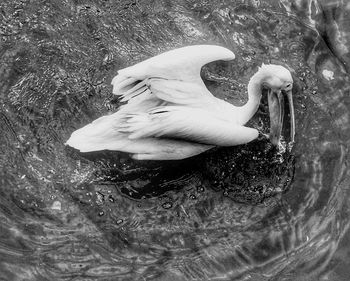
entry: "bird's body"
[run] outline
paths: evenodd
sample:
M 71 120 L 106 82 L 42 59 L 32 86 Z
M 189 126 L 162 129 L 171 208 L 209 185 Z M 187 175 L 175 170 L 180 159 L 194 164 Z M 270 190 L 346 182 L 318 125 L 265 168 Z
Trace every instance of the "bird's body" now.
M 73 133 L 67 144 L 84 152 L 102 150 L 115 150 L 131 153 L 135 159 L 144 160 L 172 160 L 188 158 L 203 152 L 215 146 L 232 146 L 247 143 L 257 138 L 259 133 L 256 129 L 243 126 L 254 114 L 260 104 L 262 81 L 270 78 L 271 73 L 262 67 L 251 79 L 248 86 L 249 101 L 243 106 L 238 107 L 215 97 L 208 91 L 200 76 L 200 70 L 203 65 L 216 60 L 231 60 L 235 58 L 234 54 L 227 49 L 219 46 L 205 45 L 198 45 L 181 48 L 164 53 L 127 68 L 118 71 L 118 75 L 112 80 L 113 94 L 121 96 L 121 101 L 126 102 L 116 113 L 98 119 Z

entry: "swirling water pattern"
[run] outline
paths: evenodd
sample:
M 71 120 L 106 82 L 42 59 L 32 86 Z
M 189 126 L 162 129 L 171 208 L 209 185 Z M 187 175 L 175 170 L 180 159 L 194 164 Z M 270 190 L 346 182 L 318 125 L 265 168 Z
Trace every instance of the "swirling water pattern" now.
M 348 228 L 349 208 L 349 158 L 350 121 L 348 27 L 344 11 L 349 10 L 349 5 L 341 1 L 193 1 L 142 0 L 104 1 L 73 0 L 53 1 L 17 1 L 3 0 L 0 5 L 0 78 L 0 151 L 0 280 L 309 280 L 347 280 L 343 269 L 336 268 L 338 263 L 345 265 L 347 238 L 338 246 L 340 240 Z M 235 103 L 242 103 L 246 98 L 245 85 L 261 62 L 287 64 L 293 72 L 297 128 L 296 143 L 291 154 L 274 163 L 267 162 L 272 152 L 266 143 L 255 143 L 237 148 L 218 150 L 189 160 L 170 163 L 136 163 L 124 154 L 105 152 L 82 155 L 62 145 L 71 132 L 102 115 L 114 112 L 119 105 L 112 97 L 109 83 L 117 70 L 163 51 L 181 46 L 201 43 L 216 43 L 232 49 L 238 58 L 230 64 L 213 63 L 202 70 L 209 89 L 216 95 Z M 267 123 L 262 107 L 253 124 Z

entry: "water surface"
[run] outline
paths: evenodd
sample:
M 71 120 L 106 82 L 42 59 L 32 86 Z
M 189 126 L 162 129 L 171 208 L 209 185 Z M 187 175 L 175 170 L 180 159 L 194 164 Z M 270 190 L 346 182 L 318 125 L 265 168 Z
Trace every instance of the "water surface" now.
M 346 14 L 350 8 L 346 1 L 243 1 L 110 1 L 65 0 L 58 3 L 54 1 L 17 1 L 3 0 L 0 5 L 0 152 L 0 280 L 299 280 L 348 280 L 349 234 L 345 235 L 349 222 L 349 145 L 350 131 L 349 108 L 349 19 Z M 185 161 L 137 163 L 123 153 L 107 152 L 81 154 L 63 145 L 72 132 L 102 115 L 114 113 L 119 105 L 112 95 L 110 81 L 119 69 L 173 48 L 201 43 L 222 45 L 232 50 L 238 58 L 230 63 L 213 63 L 203 68 L 202 75 L 209 89 L 217 96 L 236 104 L 244 103 L 246 96 L 246 83 L 262 62 L 283 64 L 289 67 L 295 81 L 293 93 L 296 113 L 296 143 L 290 153 L 278 154 L 264 140 L 233 148 L 217 149 Z M 262 106 L 251 122 L 253 126 L 267 127 L 266 106 Z

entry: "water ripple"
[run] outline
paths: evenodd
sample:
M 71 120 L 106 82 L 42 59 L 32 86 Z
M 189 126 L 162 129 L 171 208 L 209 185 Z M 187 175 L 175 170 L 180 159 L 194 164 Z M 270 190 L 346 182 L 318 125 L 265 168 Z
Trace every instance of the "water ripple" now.
M 348 34 L 346 15 L 338 9 L 349 10 L 348 4 L 338 1 L 251 1 L 144 1 L 81 1 L 77 2 L 65 0 L 58 4 L 51 1 L 4 1 L 0 6 L 0 77 L 0 153 L 0 279 L 9 280 L 294 280 L 311 280 L 329 274 L 331 260 L 341 238 L 349 227 L 349 160 L 348 156 L 350 132 L 349 119 Z M 259 142 L 237 148 L 219 149 L 189 160 L 169 163 L 137 163 L 122 153 L 102 152 L 82 155 L 62 145 L 70 133 L 100 116 L 114 112 L 119 102 L 112 102 L 110 82 L 117 70 L 169 49 L 185 45 L 211 42 L 233 49 L 237 56 L 235 63 L 219 62 L 207 65 L 203 70 L 204 81 L 213 94 L 235 104 L 242 104 L 247 100 L 245 86 L 261 62 L 285 64 L 291 69 L 295 83 L 293 91 L 297 122 L 296 144 L 290 154 L 278 155 L 267 143 Z M 266 129 L 269 120 L 264 102 L 251 125 Z M 338 3 L 337 13 L 331 13 Z

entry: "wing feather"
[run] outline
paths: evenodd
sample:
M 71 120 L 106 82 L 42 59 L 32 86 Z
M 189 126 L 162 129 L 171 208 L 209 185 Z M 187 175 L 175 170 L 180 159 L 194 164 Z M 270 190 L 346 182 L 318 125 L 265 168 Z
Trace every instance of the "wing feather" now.
M 112 79 L 113 93 L 121 96 L 121 101 L 129 103 L 141 103 L 145 100 L 147 100 L 152 96 L 164 101 L 175 104 L 192 105 L 197 104 L 197 107 L 206 102 L 204 97 L 212 97 L 212 95 L 207 89 L 200 77 L 200 70 L 203 65 L 210 62 L 218 60 L 231 60 L 236 57 L 231 51 L 221 46 L 209 45 L 196 45 L 176 49 L 161 54 L 141 62 L 137 64 L 118 71 L 118 75 Z M 144 94 L 147 87 L 151 91 Z
M 131 115 L 127 117 L 128 119 L 121 129 L 130 134 L 128 139 L 136 139 L 154 137 L 164 137 L 182 139 L 207 144 L 223 146 L 230 146 L 237 145 L 249 142 L 258 137 L 258 130 L 239 125 L 236 125 L 224 120 L 220 119 L 204 110 L 196 108 L 177 106 L 162 106 L 153 109 L 148 112 Z
M 186 81 L 190 81 L 194 78 L 198 78 L 200 74 L 200 70 L 202 66 L 210 62 L 221 60 L 229 61 L 235 58 L 233 52 L 223 47 L 215 45 L 194 45 L 175 49 L 165 52 L 129 67 L 119 70 L 118 73 L 125 76 L 137 78 L 139 80 L 143 80 L 147 78 L 154 77 Z

